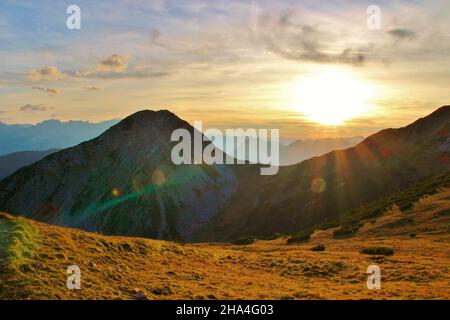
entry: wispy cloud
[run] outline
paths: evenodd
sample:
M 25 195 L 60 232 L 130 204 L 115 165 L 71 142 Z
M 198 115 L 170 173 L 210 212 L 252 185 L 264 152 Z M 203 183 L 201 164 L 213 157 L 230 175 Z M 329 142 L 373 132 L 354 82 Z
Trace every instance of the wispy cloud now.
M 35 90 L 41 91 L 47 93 L 51 96 L 61 95 L 61 90 L 52 88 L 47 88 L 43 87 L 33 86 L 32 89 Z
M 103 89 L 99 87 L 93 86 L 85 86 L 84 88 L 85 90 L 94 91 L 102 91 Z
M 34 81 L 46 80 L 47 81 L 54 81 L 64 79 L 67 75 L 59 70 L 57 67 L 53 66 L 47 66 L 41 69 L 33 69 L 28 72 L 27 77 L 29 80 Z
M 20 111 L 29 112 L 42 112 L 54 109 L 54 107 L 50 107 L 46 105 L 42 104 L 25 104 L 19 108 Z
M 144 65 L 140 66 L 139 65 L 129 66 L 129 56 L 114 54 L 97 63 L 95 68 L 89 67 L 83 70 L 77 70 L 74 74 L 75 77 L 84 78 L 114 79 L 129 78 L 157 78 L 165 76 L 171 73 L 167 70 L 161 70 L 152 65 L 148 66 Z
M 320 63 L 338 63 L 354 65 L 361 65 L 366 61 L 366 56 L 371 50 L 371 46 L 367 45 L 356 47 L 350 47 L 339 48 L 335 36 L 328 31 L 322 30 L 316 26 L 305 24 L 300 24 L 292 22 L 292 12 L 285 12 L 281 14 L 273 13 L 266 13 L 260 16 L 258 35 L 258 39 L 266 46 L 267 50 L 281 57 L 292 60 Z
M 97 64 L 96 69 L 98 71 L 115 71 L 117 72 L 122 71 L 128 68 L 128 62 L 129 58 L 130 57 L 121 55 L 115 54 L 114 54 L 104 60 L 101 61 Z
M 396 42 L 399 42 L 405 40 L 412 40 L 416 38 L 417 38 L 417 34 L 413 31 L 406 28 L 398 28 L 390 30 L 389 29 L 388 34 L 392 37 L 393 37 Z

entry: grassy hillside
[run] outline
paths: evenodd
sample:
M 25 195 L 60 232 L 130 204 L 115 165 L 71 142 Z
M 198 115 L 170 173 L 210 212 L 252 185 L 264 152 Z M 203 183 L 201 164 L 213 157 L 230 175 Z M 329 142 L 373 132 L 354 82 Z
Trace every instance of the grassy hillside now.
M 0 299 L 7 299 L 259 299 L 422 299 L 450 298 L 449 280 L 450 248 L 450 189 L 418 201 L 407 213 L 395 207 L 376 219 L 364 219 L 358 232 L 348 239 L 337 239 L 332 235 L 336 228 L 316 231 L 308 242 L 288 245 L 285 237 L 267 241 L 260 240 L 248 245 L 216 244 L 181 244 L 136 238 L 114 237 L 52 226 L 4 214 L 0 215 Z M 373 291 L 366 288 L 366 267 L 375 264 L 381 267 L 382 273 L 382 289 Z M 78 265 L 82 271 L 81 290 L 70 291 L 66 287 L 67 274 L 66 268 L 73 264 Z M 386 249 L 393 250 L 393 255 L 383 255 Z
M 334 231 L 335 236 L 350 236 L 356 232 L 362 226 L 364 221 L 369 220 L 374 221 L 377 217 L 381 216 L 393 208 L 396 208 L 401 211 L 406 212 L 410 211 L 420 199 L 428 197 L 450 187 L 450 174 L 443 174 L 426 179 L 403 191 L 394 194 L 390 196 L 384 197 L 370 204 L 347 212 L 334 219 L 328 220 L 317 227 L 323 229 L 340 226 L 340 228 Z

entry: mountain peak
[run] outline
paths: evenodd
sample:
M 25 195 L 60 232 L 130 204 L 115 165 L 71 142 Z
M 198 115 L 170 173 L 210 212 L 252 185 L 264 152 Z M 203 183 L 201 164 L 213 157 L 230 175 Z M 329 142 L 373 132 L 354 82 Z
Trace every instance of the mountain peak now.
M 418 119 L 417 121 L 419 121 L 423 119 L 431 119 L 440 117 L 446 114 L 449 116 L 450 116 L 450 105 L 445 105 L 437 109 L 430 114 L 424 117 Z
M 409 125 L 401 129 L 407 132 L 413 132 L 417 134 L 429 134 L 434 135 L 436 130 L 440 130 L 443 127 L 448 127 L 448 123 L 450 119 L 450 105 L 446 105 L 439 108 L 430 114 L 424 117 L 420 118 Z
M 435 112 L 445 112 L 443 111 L 447 112 L 450 111 L 450 105 L 445 105 L 441 107 L 436 110 Z
M 167 110 L 152 111 L 143 110 L 129 116 L 96 138 L 54 154 L 28 167 L 23 168 L 0 182 L 0 209 L 4 209 L 43 221 L 51 221 L 56 224 L 103 232 L 108 234 L 133 235 L 156 238 L 187 240 L 225 205 L 235 191 L 236 183 L 233 168 L 218 166 L 176 166 L 171 159 L 172 142 L 171 137 L 174 130 L 182 128 L 192 132 L 194 128 Z M 28 189 L 37 191 L 28 202 L 21 198 Z M 37 179 L 23 179 L 30 174 Z M 14 191 L 17 198 L 12 197 Z
M 131 118 L 135 119 L 144 118 L 158 118 L 173 117 L 178 118 L 175 114 L 170 111 L 166 109 L 157 110 L 153 110 L 145 109 L 146 110 L 141 110 L 134 113 L 126 117 L 124 120 L 127 119 Z
M 141 110 L 127 117 L 114 126 L 107 130 L 104 135 L 116 135 L 123 136 L 124 134 L 134 139 L 140 136 L 147 139 L 152 139 L 159 137 L 164 140 L 170 140 L 170 136 L 172 131 L 179 128 L 184 128 L 190 131 L 192 128 L 187 122 L 181 119 L 171 112 L 167 110 L 160 110 L 156 111 L 150 110 Z
M 450 118 L 450 105 L 445 105 L 436 110 L 427 117 L 428 118 Z

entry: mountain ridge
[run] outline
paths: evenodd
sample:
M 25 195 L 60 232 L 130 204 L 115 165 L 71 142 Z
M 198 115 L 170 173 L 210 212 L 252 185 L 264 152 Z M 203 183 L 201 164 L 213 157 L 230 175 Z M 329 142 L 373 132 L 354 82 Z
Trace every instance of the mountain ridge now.
M 450 126 L 450 108 L 446 106 L 403 128 L 382 130 L 353 147 L 334 151 L 304 161 L 299 164 L 280 168 L 280 172 L 274 176 L 259 176 L 259 165 L 173 165 L 169 155 L 175 142 L 169 141 L 173 129 L 184 128 L 193 134 L 194 128 L 168 110 L 143 110 L 127 117 L 96 138 L 53 154 L 35 164 L 21 170 L 0 182 L 0 210 L 22 215 L 46 222 L 110 234 L 138 236 L 162 239 L 190 241 L 224 241 L 247 235 L 270 235 L 277 232 L 288 233 L 307 228 L 357 207 L 398 191 L 430 176 L 449 171 L 448 151 L 441 147 L 446 145 Z
M 427 116 L 401 128 L 395 129 L 384 129 L 365 139 L 356 146 L 343 150 L 332 151 L 324 155 L 306 160 L 297 165 L 282 167 L 277 175 L 255 179 L 245 169 L 237 168 L 238 178 L 241 184 L 231 200 L 230 205 L 213 218 L 207 227 L 199 232 L 197 240 L 217 241 L 252 235 L 270 235 L 278 232 L 289 233 L 309 227 L 385 196 L 396 192 L 426 178 L 449 171 L 450 167 L 449 154 L 450 148 L 441 148 L 447 146 L 450 129 L 450 107 L 444 106 Z

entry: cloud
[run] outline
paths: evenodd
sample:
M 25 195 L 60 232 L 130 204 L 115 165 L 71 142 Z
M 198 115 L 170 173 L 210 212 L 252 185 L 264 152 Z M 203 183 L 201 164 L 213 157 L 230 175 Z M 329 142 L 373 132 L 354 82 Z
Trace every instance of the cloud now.
M 54 96 L 59 95 L 61 94 L 61 90 L 52 88 L 47 88 L 35 86 L 33 86 L 32 89 L 48 93 L 50 96 Z
M 151 43 L 157 45 L 162 45 L 159 42 L 160 36 L 161 38 L 161 33 L 158 29 L 154 28 L 153 28 L 150 33 L 150 39 Z
M 96 67 L 96 70 L 101 72 L 106 71 L 122 71 L 128 68 L 128 60 L 129 60 L 128 56 L 118 55 L 119 54 L 114 54 L 112 55 L 106 59 L 99 62 Z
M 405 40 L 411 41 L 417 37 L 417 34 L 413 31 L 408 29 L 402 28 L 396 28 L 398 29 L 393 29 L 389 31 L 388 30 L 388 34 L 394 38 L 396 42 L 399 42 Z
M 335 38 L 331 34 L 311 25 L 299 25 L 291 22 L 291 12 L 276 16 L 269 14 L 262 15 L 259 24 L 260 31 L 258 36 L 260 41 L 265 45 L 267 50 L 281 57 L 291 60 L 320 63 L 339 63 L 355 65 L 361 65 L 365 62 L 367 54 L 372 50 L 371 46 L 359 47 L 351 47 L 337 48 Z
M 27 77 L 29 80 L 34 81 L 38 81 L 42 80 L 53 81 L 64 79 L 67 75 L 56 68 L 57 67 L 51 66 L 47 66 L 41 69 L 33 69 L 28 72 Z
M 103 90 L 102 88 L 93 86 L 85 86 L 84 89 L 91 91 L 99 91 Z
M 96 72 L 91 70 L 81 71 L 76 71 L 75 74 L 76 77 L 85 78 L 109 79 L 113 79 L 134 78 L 136 79 L 141 78 L 157 78 L 166 76 L 171 74 L 171 72 L 163 71 L 159 71 L 155 69 L 151 68 L 147 68 L 143 69 L 136 69 L 128 70 L 121 72 Z M 85 89 L 89 89 L 94 90 L 95 87 L 85 87 Z
M 136 78 L 156 78 L 168 75 L 170 72 L 157 69 L 154 65 L 146 66 L 136 66 L 129 68 L 128 63 L 129 57 L 121 55 L 114 54 L 98 63 L 95 68 L 87 68 L 84 70 L 77 70 L 73 73 L 75 77 L 95 78 L 104 79 Z
M 25 104 L 19 108 L 20 111 L 29 112 L 33 112 L 37 111 L 42 112 L 54 109 L 53 107 L 50 107 L 43 104 Z
M 87 77 L 93 77 L 103 79 L 113 79 L 132 78 L 136 79 L 141 78 L 158 78 L 166 76 L 172 74 L 169 72 L 154 70 L 152 67 L 147 69 L 138 69 L 128 70 L 124 72 L 106 72 L 91 74 Z

